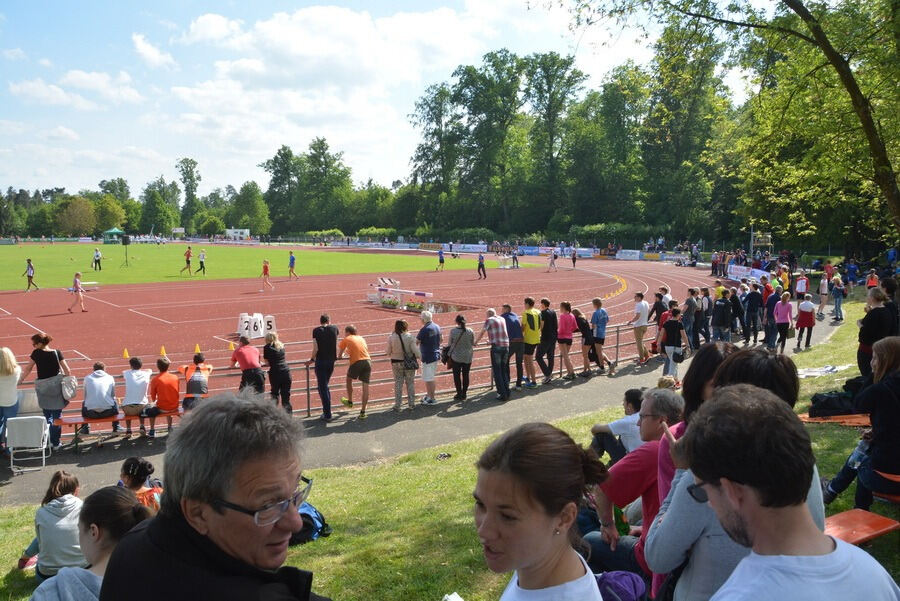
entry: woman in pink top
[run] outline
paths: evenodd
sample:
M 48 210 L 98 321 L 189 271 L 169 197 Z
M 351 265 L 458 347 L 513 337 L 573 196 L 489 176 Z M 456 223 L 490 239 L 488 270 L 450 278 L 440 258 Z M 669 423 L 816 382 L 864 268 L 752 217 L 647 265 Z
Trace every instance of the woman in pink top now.
M 793 307 L 790 302 L 790 293 L 784 292 L 781 297 L 781 301 L 776 304 L 774 309 L 774 313 L 776 325 L 779 336 L 776 347 L 780 345 L 780 352 L 783 354 L 789 329 L 793 323 Z
M 560 311 L 558 319 L 558 325 L 557 342 L 559 346 L 561 359 L 567 370 L 567 375 L 562 378 L 568 380 L 573 380 L 576 376 L 573 365 L 569 356 L 569 352 L 573 341 L 573 333 L 578 331 L 577 322 L 575 317 L 571 311 L 571 303 L 567 301 L 560 302 Z
M 81 283 L 81 279 L 82 275 L 81 272 L 76 272 L 74 276 L 72 288 L 72 293 L 76 296 L 72 303 L 68 308 L 68 312 L 73 313 L 72 309 L 79 303 L 82 312 L 86 312 L 84 305 L 84 295 L 83 297 L 84 290 Z

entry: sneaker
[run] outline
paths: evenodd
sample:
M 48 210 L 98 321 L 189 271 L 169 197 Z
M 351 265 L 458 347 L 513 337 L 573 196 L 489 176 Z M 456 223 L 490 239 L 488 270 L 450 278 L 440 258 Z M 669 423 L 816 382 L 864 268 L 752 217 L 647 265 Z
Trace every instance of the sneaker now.
M 155 431 L 154 429 L 150 429 L 147 433 L 147 437 L 150 438 L 155 438 Z
M 348 408 L 353 406 L 353 402 L 347 398 L 345 397 L 341 397 L 340 401 L 344 406 Z
M 497 396 L 496 394 L 495 400 L 502 402 L 504 402 L 508 400 L 508 398 L 503 396 L 503 395 L 498 394 Z
M 573 373 L 569 374 L 566 374 L 562 379 L 569 381 L 574 380 L 576 377 L 577 376 Z
M 577 374 L 581 377 L 587 378 L 591 376 L 592 374 L 590 370 L 585 370 Z
M 437 403 L 436 399 L 427 396 L 423 398 L 422 403 L 428 405 L 433 405 Z
M 89 434 L 90 432 L 90 426 L 87 424 L 83 424 L 79 429 L 79 433 L 82 434 Z
M 120 426 L 118 423 L 114 423 L 112 427 L 112 432 L 114 433 L 118 433 L 120 430 Z
M 392 411 L 397 412 L 399 413 L 402 409 L 402 406 L 400 405 L 395 405 L 392 407 Z
M 320 420 L 326 423 L 332 422 L 335 419 L 331 416 L 327 416 L 323 414 L 324 415 L 320 416 Z
M 367 416 L 365 412 L 360 412 L 358 416 L 358 419 L 361 420 L 366 420 L 367 418 Z
M 62 443 L 51 446 L 53 452 L 59 452 L 62 448 Z
M 829 487 L 831 480 L 823 477 L 820 481 L 822 488 L 823 500 L 823 504 L 828 505 L 834 501 L 837 497 L 837 493 L 833 492 Z
M 542 382 L 543 385 L 547 385 L 551 383 L 552 381 L 552 377 L 548 376 L 549 377 L 545 377 Z
M 28 558 L 20 557 L 17 563 L 17 568 L 20 570 L 26 570 L 35 568 L 38 559 L 37 555 Z
M 524 384 L 524 386 L 525 388 L 532 389 L 537 387 L 537 384 L 534 382 L 530 381 Z

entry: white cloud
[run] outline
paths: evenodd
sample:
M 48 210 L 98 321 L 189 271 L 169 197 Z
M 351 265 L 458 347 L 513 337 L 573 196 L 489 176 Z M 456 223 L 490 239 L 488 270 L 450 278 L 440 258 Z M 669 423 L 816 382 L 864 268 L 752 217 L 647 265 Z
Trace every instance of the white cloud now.
M 69 106 L 78 110 L 97 110 L 100 106 L 76 93 L 68 92 L 53 84 L 48 84 L 41 78 L 16 83 L 10 82 L 9 87 L 10 92 L 14 95 L 33 100 L 43 105 Z
M 173 31 L 178 29 L 178 25 L 171 21 L 165 19 L 161 19 L 157 21 L 161 26 L 169 30 Z
M 22 133 L 26 130 L 26 126 L 24 123 L 13 121 L 0 119 L 0 135 L 14 135 Z
M 38 60 L 38 64 L 44 67 L 45 67 L 49 68 L 53 66 L 53 64 L 51 60 L 47 58 L 42 58 Z
M 13 48 L 11 49 L 5 49 L 0 52 L 4 59 L 12 61 L 22 60 L 27 57 L 26 53 L 20 48 Z
M 61 125 L 43 133 L 42 137 L 49 140 L 66 141 L 76 141 L 80 139 L 79 134 L 73 130 Z
M 117 104 L 122 103 L 135 103 L 140 102 L 144 99 L 134 88 L 128 85 L 131 81 L 130 75 L 124 71 L 120 71 L 116 78 L 104 72 L 87 72 L 80 70 L 70 70 L 61 78 L 60 83 L 67 86 L 88 90 L 95 92 L 105 99 L 109 100 Z
M 132 38 L 135 51 L 147 65 L 153 68 L 174 68 L 178 65 L 171 54 L 162 51 L 147 41 L 143 34 L 133 33 Z
M 202 42 L 221 42 L 241 32 L 242 21 L 229 19 L 221 15 L 209 13 L 207 13 L 192 21 L 187 32 L 182 36 L 180 41 L 187 44 Z

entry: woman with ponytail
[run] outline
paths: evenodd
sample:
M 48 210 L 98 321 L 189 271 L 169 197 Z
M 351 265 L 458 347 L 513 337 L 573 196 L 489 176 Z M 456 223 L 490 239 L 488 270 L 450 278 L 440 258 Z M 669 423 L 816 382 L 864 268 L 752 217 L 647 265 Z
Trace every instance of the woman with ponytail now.
M 109 486 L 98 490 L 86 498 L 81 509 L 78 527 L 81 549 L 89 568 L 63 568 L 52 578 L 41 584 L 34 593 L 30 601 L 91 601 L 99 599 L 100 590 L 107 563 L 114 549 L 122 537 L 137 524 L 153 515 L 152 511 L 140 503 L 131 490 L 116 486 Z
M 136 457 L 129 457 L 123 464 L 120 477 L 123 485 L 134 493 L 140 503 L 154 511 L 158 511 L 161 496 L 163 491 L 162 487 L 150 485 L 149 478 L 154 472 L 154 466 L 144 458 Z
M 545 423 L 527 423 L 507 432 L 490 444 L 476 464 L 478 475 L 474 493 L 475 503 L 474 514 L 476 527 L 488 567 L 496 573 L 515 571 L 500 601 L 565 599 L 602 600 L 596 580 L 587 564 L 576 549 L 586 548 L 578 533 L 576 518 L 579 504 L 587 489 L 604 481 L 607 476 L 606 468 L 593 453 L 580 447 L 562 430 Z

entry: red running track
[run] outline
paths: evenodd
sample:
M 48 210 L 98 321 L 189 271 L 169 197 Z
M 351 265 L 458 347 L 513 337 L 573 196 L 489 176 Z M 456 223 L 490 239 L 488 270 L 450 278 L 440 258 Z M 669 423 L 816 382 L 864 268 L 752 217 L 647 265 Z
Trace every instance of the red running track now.
M 227 368 L 230 356 L 228 348 L 241 312 L 275 315 L 278 332 L 287 347 L 289 361 L 295 362 L 293 403 L 296 409 L 307 403 L 305 368 L 299 362 L 309 358 L 311 330 L 318 325 L 321 312 L 328 312 L 339 327 L 353 322 L 367 341 L 372 355 L 382 354 L 396 318 L 407 319 L 413 332 L 422 324 L 415 313 L 381 308 L 365 301 L 375 277 L 372 273 L 356 275 L 306 276 L 298 281 L 274 280 L 276 290 L 259 293 L 259 280 L 205 280 L 195 277 L 181 282 L 108 286 L 86 294 L 86 313 L 69 314 L 66 309 L 72 297 L 63 289 L 48 289 L 27 293 L 15 291 L 0 293 L 0 344 L 11 348 L 23 364 L 31 350 L 30 336 L 38 330 L 53 335 L 53 347 L 60 348 L 78 378 L 90 372 L 94 361 L 103 361 L 111 374 L 119 374 L 128 366 L 122 350 L 143 358 L 146 367 L 152 367 L 163 345 L 175 365 L 189 362 L 196 344 L 204 351 L 208 362 L 220 369 L 211 384 L 214 390 L 236 389 L 240 372 Z M 634 291 L 654 293 L 660 285 L 669 285 L 675 298 L 683 299 L 688 286 L 709 285 L 713 280 L 701 271 L 660 263 L 592 260 L 580 260 L 575 271 L 562 259 L 560 271 L 547 273 L 543 267 L 508 270 L 490 269 L 486 280 L 478 280 L 474 271 L 382 273 L 399 281 L 402 288 L 432 292 L 435 300 L 475 307 L 462 312 L 477 334 L 487 307 L 497 307 L 508 301 L 517 313 L 521 311 L 524 296 L 551 298 L 555 309 L 559 301 L 568 300 L 589 314 L 591 298 L 601 296 L 610 315 L 610 325 L 621 324 L 632 315 Z M 374 362 L 371 399 L 393 399 L 390 364 L 382 357 Z M 489 354 L 483 349 L 476 353 L 472 375 L 473 387 L 489 383 Z M 627 327 L 621 333 L 619 359 L 635 356 L 632 334 Z M 343 387 L 344 365 L 339 364 L 331 383 L 337 399 Z M 439 369 L 438 390 L 452 390 L 452 379 L 446 370 Z M 444 328 L 452 327 L 455 314 L 436 314 L 435 321 Z M 313 375 L 310 406 L 320 407 Z M 576 370 L 580 370 L 581 354 L 573 357 Z M 614 357 L 610 337 L 608 333 L 607 353 Z M 424 393 L 424 386 L 417 381 L 417 393 Z M 77 401 L 68 409 L 78 409 Z

